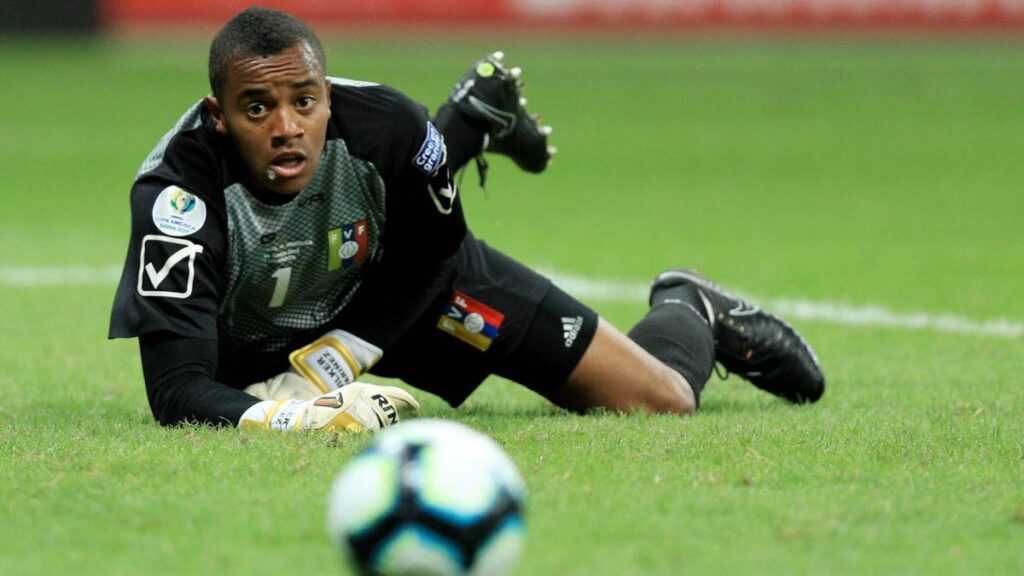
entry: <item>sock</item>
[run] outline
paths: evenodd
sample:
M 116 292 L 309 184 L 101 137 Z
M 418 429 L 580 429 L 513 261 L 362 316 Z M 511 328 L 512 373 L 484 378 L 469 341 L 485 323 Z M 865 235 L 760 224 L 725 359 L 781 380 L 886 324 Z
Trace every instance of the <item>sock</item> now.
M 703 305 L 696 307 L 685 301 L 679 302 L 671 298 L 653 306 L 648 313 L 628 334 L 631 339 L 665 364 L 680 373 L 692 387 L 699 406 L 700 394 L 712 371 L 714 364 L 714 344 L 711 329 L 706 319 L 698 311 L 703 309 Z
M 440 107 L 434 120 L 436 126 L 444 137 L 448 158 L 449 170 L 453 176 L 472 159 L 482 154 L 486 128 L 467 121 L 465 117 L 457 112 L 454 105 L 446 103 Z
M 676 285 L 660 288 L 656 290 L 651 294 L 650 303 L 652 307 L 667 303 L 672 304 L 687 304 L 694 309 L 694 311 L 710 325 L 712 320 L 708 315 L 708 311 L 703 300 L 700 296 L 697 287 L 688 283 L 684 283 Z

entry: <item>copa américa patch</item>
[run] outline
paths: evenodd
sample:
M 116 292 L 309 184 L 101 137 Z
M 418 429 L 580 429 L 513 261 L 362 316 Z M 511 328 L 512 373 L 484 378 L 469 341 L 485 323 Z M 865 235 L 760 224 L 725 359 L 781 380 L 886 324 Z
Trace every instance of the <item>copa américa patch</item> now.
M 195 195 L 177 186 L 173 185 L 167 187 L 158 195 L 152 210 L 152 217 L 155 225 L 162 233 L 175 237 L 181 237 L 190 235 L 201 229 L 205 223 L 207 216 L 207 211 L 204 201 Z

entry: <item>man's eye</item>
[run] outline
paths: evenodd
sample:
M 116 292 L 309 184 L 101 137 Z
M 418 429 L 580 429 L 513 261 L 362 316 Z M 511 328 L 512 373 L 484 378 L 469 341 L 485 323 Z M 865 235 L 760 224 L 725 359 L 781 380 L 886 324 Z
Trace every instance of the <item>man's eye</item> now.
M 308 96 L 302 96 L 297 101 L 297 107 L 301 109 L 305 109 L 310 108 L 314 106 L 316 102 L 315 98 Z
M 265 105 L 256 103 L 248 106 L 246 110 L 247 115 L 254 118 L 260 117 L 266 114 L 267 110 Z

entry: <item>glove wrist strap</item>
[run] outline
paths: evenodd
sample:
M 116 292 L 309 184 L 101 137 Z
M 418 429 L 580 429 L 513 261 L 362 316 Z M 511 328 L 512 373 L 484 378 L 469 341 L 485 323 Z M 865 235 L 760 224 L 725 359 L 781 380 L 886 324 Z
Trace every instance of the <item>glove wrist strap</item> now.
M 256 428 L 261 429 L 267 429 L 269 425 L 269 420 L 271 416 L 284 401 L 268 400 L 264 400 L 249 407 L 241 416 L 239 420 L 238 427 L 244 429 Z
M 292 366 L 304 377 L 315 384 L 322 392 L 326 393 L 353 382 L 370 368 L 382 355 L 381 349 L 350 333 L 340 330 L 332 330 L 316 341 L 291 353 L 289 357 Z

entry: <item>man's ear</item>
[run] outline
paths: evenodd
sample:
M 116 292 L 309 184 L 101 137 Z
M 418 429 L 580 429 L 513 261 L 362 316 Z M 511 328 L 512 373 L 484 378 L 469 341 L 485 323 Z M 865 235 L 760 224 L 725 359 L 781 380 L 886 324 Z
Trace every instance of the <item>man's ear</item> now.
M 216 98 L 214 95 L 209 95 L 203 100 L 214 122 L 216 131 L 227 136 L 229 133 L 222 111 Z

